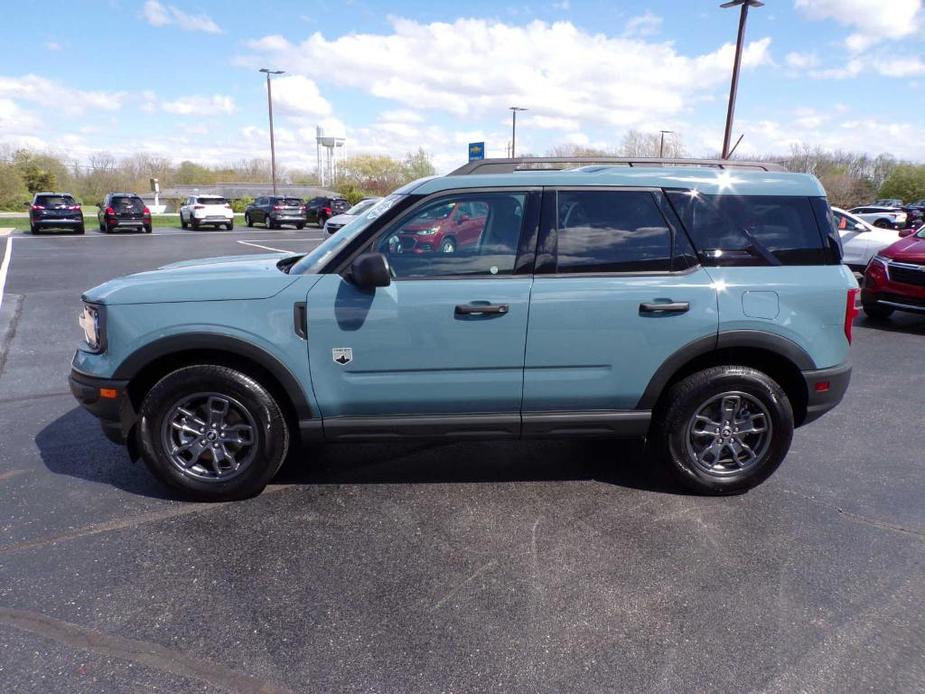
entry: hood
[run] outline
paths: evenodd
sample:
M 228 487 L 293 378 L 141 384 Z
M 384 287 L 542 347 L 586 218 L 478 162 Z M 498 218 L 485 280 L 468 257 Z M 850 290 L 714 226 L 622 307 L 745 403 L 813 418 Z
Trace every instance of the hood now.
M 880 254 L 900 262 L 920 263 L 925 265 L 925 239 L 912 236 L 903 238 L 880 252 Z
M 339 214 L 329 218 L 327 221 L 328 224 L 339 225 L 345 225 L 353 221 L 357 218 L 355 215 Z
M 157 269 L 117 278 L 87 291 L 83 296 L 87 301 L 112 305 L 206 301 L 264 299 L 275 295 L 298 279 L 279 270 L 277 266 L 280 260 L 297 254 L 274 253 L 255 255 L 231 256 L 173 263 Z

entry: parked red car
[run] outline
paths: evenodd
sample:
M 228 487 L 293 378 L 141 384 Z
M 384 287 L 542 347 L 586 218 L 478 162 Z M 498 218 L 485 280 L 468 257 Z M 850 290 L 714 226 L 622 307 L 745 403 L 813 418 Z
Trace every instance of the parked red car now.
M 896 310 L 925 314 L 925 227 L 913 235 L 899 240 L 881 251 L 871 260 L 866 269 L 862 287 L 862 303 L 865 313 L 872 318 L 887 318 Z
M 449 203 L 443 207 L 432 208 L 408 222 L 398 231 L 399 252 L 421 254 L 437 252 L 450 254 L 471 245 L 478 243 L 486 223 L 488 208 L 486 203 L 478 201 Z

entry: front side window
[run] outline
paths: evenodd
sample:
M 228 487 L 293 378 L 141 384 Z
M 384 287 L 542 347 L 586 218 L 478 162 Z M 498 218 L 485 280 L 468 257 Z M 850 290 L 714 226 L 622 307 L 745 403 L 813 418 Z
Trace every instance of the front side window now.
M 557 273 L 581 273 L 662 272 L 671 270 L 671 232 L 659 209 L 652 193 L 644 191 L 559 191 L 557 198 Z
M 516 192 L 491 192 L 447 196 L 425 205 L 385 230 L 376 241 L 374 249 L 388 257 L 396 279 L 450 276 L 487 276 L 508 275 L 513 273 L 523 222 L 527 194 Z

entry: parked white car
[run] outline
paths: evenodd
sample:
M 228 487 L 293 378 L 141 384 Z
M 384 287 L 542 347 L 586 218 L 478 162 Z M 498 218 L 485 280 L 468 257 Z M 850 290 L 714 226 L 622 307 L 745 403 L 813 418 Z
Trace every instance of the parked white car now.
M 231 206 L 224 197 L 213 195 L 197 195 L 188 197 L 179 210 L 181 228 L 197 229 L 201 226 L 224 226 L 230 231 L 234 226 L 234 213 Z
M 878 252 L 900 239 L 898 230 L 876 227 L 858 216 L 834 207 L 832 209 L 839 235 L 841 239 L 844 251 L 843 262 L 850 267 L 863 269 Z
M 848 212 L 879 228 L 892 229 L 900 228 L 906 224 L 908 214 L 901 209 L 892 207 L 875 206 L 872 205 L 853 208 Z
M 324 225 L 324 231 L 328 234 L 332 234 L 341 229 L 342 227 L 356 219 L 356 217 L 366 211 L 382 199 L 378 197 L 363 199 L 343 213 L 332 217 L 327 220 Z

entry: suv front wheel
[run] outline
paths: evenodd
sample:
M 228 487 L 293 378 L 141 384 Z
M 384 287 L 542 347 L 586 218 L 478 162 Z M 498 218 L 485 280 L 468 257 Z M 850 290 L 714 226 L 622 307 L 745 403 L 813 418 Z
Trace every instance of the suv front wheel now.
M 654 445 L 663 463 L 674 478 L 688 488 L 701 493 L 722 495 L 742 492 L 755 487 L 769 477 L 782 462 L 790 447 L 794 426 L 793 410 L 789 400 L 779 384 L 763 372 L 751 368 L 731 365 L 710 368 L 694 373 L 675 384 L 668 392 L 653 424 Z
M 146 465 L 161 482 L 199 500 L 223 501 L 247 498 L 260 493 L 282 465 L 289 447 L 290 435 L 286 420 L 273 396 L 259 383 L 248 375 L 230 368 L 211 365 L 196 365 L 179 369 L 162 378 L 146 396 L 141 406 L 138 433 L 141 452 Z

